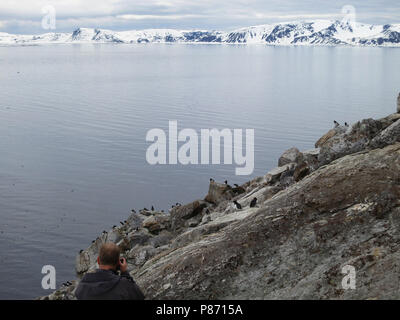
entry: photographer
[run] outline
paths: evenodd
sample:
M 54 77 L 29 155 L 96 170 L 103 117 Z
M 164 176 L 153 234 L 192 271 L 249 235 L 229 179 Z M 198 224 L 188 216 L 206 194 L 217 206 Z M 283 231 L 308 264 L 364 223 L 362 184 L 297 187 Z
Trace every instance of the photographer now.
M 125 258 L 120 258 L 120 250 L 118 246 L 113 243 L 104 243 L 101 248 L 97 260 L 99 267 L 94 273 L 88 273 L 83 277 L 78 286 L 75 294 L 78 300 L 143 300 L 144 296 L 141 291 L 127 271 L 127 263 Z M 116 272 L 120 269 L 121 275 Z

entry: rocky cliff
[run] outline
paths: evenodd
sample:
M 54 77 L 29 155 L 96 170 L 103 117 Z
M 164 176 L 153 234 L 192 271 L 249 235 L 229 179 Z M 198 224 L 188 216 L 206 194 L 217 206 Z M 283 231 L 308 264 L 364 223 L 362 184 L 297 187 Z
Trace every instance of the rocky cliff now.
M 400 298 L 400 112 L 378 120 L 366 119 L 348 126 L 338 126 L 328 132 L 317 141 L 315 149 L 302 152 L 295 148 L 287 150 L 278 161 L 279 166 L 241 186 L 234 187 L 211 181 L 206 197 L 185 205 L 177 205 L 168 213 L 144 210 L 131 214 L 123 224 L 103 233 L 85 250 L 79 253 L 76 260 L 76 270 L 79 276 L 94 269 L 98 250 L 103 241 L 113 241 L 119 245 L 128 261 L 131 273 L 149 299 L 369 299 Z M 352 265 L 356 271 L 356 289 L 343 290 L 341 282 L 344 276 L 341 271 L 344 265 Z M 73 299 L 78 279 L 41 299 Z M 256 207 L 250 207 L 250 202 L 257 197 Z M 232 202 L 237 201 L 243 209 L 238 209 Z

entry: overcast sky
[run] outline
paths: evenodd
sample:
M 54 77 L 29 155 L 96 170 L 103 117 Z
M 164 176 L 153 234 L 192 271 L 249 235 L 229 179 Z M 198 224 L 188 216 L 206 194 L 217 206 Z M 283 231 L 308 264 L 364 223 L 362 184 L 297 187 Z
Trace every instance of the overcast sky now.
M 248 26 L 283 21 L 322 19 L 343 19 L 342 7 L 349 4 L 355 8 L 357 21 L 376 24 L 400 23 L 400 0 L 357 0 L 353 1 L 317 0 L 140 0 L 38 0 L 0 0 L 0 32 L 34 34 L 48 32 L 42 28 L 42 21 L 43 17 L 42 8 L 51 4 L 56 10 L 56 32 L 69 32 L 78 27 L 93 27 L 117 30 L 125 30 L 151 28 L 197 29 L 228 30 Z

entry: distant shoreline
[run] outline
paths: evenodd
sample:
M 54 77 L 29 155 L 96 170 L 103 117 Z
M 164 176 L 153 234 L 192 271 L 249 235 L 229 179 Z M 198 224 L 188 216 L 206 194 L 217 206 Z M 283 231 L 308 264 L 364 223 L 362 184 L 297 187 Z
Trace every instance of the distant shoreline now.
M 71 33 L 48 32 L 40 35 L 17 35 L 0 32 L 0 45 L 48 44 L 53 43 L 61 44 L 76 43 L 105 43 L 128 44 L 158 43 L 211 44 L 261 44 L 275 46 L 345 46 L 368 47 L 400 47 L 400 24 L 376 25 L 329 20 L 317 20 L 313 21 L 306 21 L 270 24 L 248 27 L 226 32 L 222 31 L 161 29 L 153 29 L 122 31 L 117 31 L 95 28 L 78 28 Z
M 344 45 L 346 44 L 339 45 L 319 44 L 313 45 L 301 44 L 287 45 L 255 43 L 254 44 L 238 43 L 226 43 L 204 42 L 181 42 L 169 43 L 165 42 L 143 43 L 123 43 L 101 42 L 75 42 L 65 43 L 43 42 L 44 43 L 4 44 L 0 43 L 0 47 L 4 48 L 7 47 L 33 47 L 58 46 L 90 45 L 99 46 L 103 45 L 108 46 L 113 46 L 111 45 L 120 46 L 144 46 L 157 45 L 155 46 L 164 45 L 170 46 L 177 45 L 188 45 L 205 46 L 209 45 L 216 46 L 227 46 L 231 47 L 235 46 L 246 47 L 250 45 L 253 46 L 258 46 L 286 48 L 370 48 L 383 49 L 388 48 L 395 49 L 399 49 L 400 45 L 383 45 L 379 46 L 359 45 Z

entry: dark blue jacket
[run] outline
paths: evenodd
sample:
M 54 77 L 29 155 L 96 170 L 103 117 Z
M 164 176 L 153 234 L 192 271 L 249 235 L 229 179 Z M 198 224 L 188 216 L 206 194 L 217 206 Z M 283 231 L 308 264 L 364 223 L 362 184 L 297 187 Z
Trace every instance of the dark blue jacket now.
M 78 300 L 143 300 L 144 296 L 140 289 L 129 274 L 128 272 L 123 273 L 120 275 L 116 272 L 112 270 L 103 270 L 99 269 L 92 273 L 87 273 L 80 282 L 76 290 L 75 295 Z

